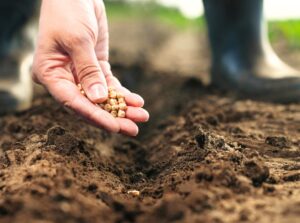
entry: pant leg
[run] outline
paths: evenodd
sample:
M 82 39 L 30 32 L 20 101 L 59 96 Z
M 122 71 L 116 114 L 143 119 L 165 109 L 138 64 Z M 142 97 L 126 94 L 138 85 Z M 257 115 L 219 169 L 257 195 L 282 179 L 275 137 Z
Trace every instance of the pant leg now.
M 0 57 L 5 57 L 12 46 L 11 45 L 16 43 L 12 41 L 14 39 L 20 34 L 22 30 L 34 16 L 36 16 L 38 11 L 39 1 L 37 0 L 1 0 L 0 3 Z M 22 40 L 20 40 L 18 44 L 22 44 L 17 47 L 24 48 L 21 46 L 27 43 L 25 39 Z M 18 37 L 22 39 L 22 35 Z M 25 43 L 23 42 L 21 41 L 25 41 Z
M 208 26 L 209 36 L 211 47 L 213 52 L 214 60 L 220 60 L 223 56 L 229 52 L 235 52 L 239 57 L 243 57 L 246 61 L 251 63 L 256 55 L 261 55 L 267 40 L 267 35 L 263 18 L 263 0 L 203 0 L 205 11 L 205 15 Z

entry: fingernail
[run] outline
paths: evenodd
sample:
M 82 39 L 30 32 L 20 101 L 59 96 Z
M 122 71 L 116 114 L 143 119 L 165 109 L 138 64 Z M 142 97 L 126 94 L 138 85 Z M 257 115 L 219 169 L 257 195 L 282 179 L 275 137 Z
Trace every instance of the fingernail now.
M 103 85 L 97 84 L 95 84 L 90 87 L 90 97 L 89 95 L 90 100 L 91 100 L 96 103 L 98 103 L 102 102 L 107 99 L 107 94 L 108 94 L 106 89 L 105 89 Z

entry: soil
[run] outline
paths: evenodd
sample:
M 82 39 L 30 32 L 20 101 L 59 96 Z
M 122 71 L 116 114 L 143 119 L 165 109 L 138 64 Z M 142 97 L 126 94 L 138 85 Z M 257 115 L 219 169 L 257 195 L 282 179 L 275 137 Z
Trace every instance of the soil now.
M 36 223 L 61 222 L 154 223 L 185 222 L 189 223 L 212 222 L 298 222 L 300 215 L 300 104 L 284 105 L 238 99 L 234 95 L 211 88 L 205 84 L 208 74 L 209 61 L 203 60 L 204 76 L 185 75 L 184 69 L 177 72 L 158 69 L 151 58 L 155 51 L 143 57 L 142 61 L 137 59 L 123 63 L 118 60 L 118 52 L 114 47 L 113 68 L 124 84 L 144 96 L 146 101 L 146 106 L 152 117 L 149 123 L 141 125 L 141 135 L 137 138 L 129 138 L 124 136 L 111 134 L 91 126 L 67 112 L 46 93 L 37 88 L 33 105 L 29 110 L 0 117 L 0 222 L 25 222 Z M 153 42 L 153 50 L 157 50 L 171 39 L 164 34 Z M 140 193 L 130 193 L 135 189 Z M 155 41 L 162 41 L 158 46 Z M 207 51 L 201 55 L 207 55 Z

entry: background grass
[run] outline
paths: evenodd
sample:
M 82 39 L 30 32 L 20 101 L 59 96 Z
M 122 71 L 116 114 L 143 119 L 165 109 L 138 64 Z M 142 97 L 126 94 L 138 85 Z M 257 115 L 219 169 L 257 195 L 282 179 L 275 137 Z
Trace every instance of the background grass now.
M 112 2 L 106 2 L 106 6 L 107 14 L 109 18 L 112 22 L 120 20 L 130 20 L 134 19 L 143 20 L 152 20 L 153 22 L 162 23 L 172 26 L 179 29 L 191 28 L 202 29 L 205 23 L 203 17 L 199 17 L 195 19 L 189 19 L 182 15 L 177 9 L 173 8 L 168 8 L 160 6 L 154 3 L 134 3 Z
M 143 20 L 151 20 L 158 23 L 163 23 L 178 29 L 180 30 L 187 29 L 197 29 L 201 31 L 204 30 L 205 25 L 205 21 L 203 17 L 201 17 L 194 19 L 189 19 L 185 17 L 176 9 L 168 8 L 160 6 L 154 3 L 135 3 L 113 2 L 109 1 L 105 3 L 106 5 L 107 13 L 110 20 L 112 22 L 119 20 L 130 20 L 134 19 Z M 271 42 L 280 41 L 285 41 L 288 47 L 292 50 L 300 50 L 300 19 L 298 20 L 276 21 L 268 22 L 269 28 L 269 35 Z
M 289 47 L 292 51 L 293 49 L 297 50 L 300 50 L 300 19 L 298 20 L 274 21 L 270 22 L 269 23 L 269 36 L 271 40 L 273 42 L 282 40 L 287 42 Z

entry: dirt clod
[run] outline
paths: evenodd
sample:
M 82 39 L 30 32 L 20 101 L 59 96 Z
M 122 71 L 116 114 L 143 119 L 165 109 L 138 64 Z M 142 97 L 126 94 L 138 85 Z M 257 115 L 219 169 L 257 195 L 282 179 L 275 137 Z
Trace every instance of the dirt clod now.
M 288 139 L 287 141 L 286 137 L 280 137 L 272 136 L 268 136 L 265 141 L 266 141 L 266 143 L 272 146 L 280 148 L 284 148 L 289 146 Z
M 283 180 L 286 181 L 300 181 L 300 172 L 298 171 L 296 172 L 289 173 L 283 176 Z
M 269 168 L 262 163 L 256 160 L 250 160 L 244 162 L 244 170 L 243 170 L 245 175 L 250 178 L 255 186 L 260 186 L 269 176 Z

